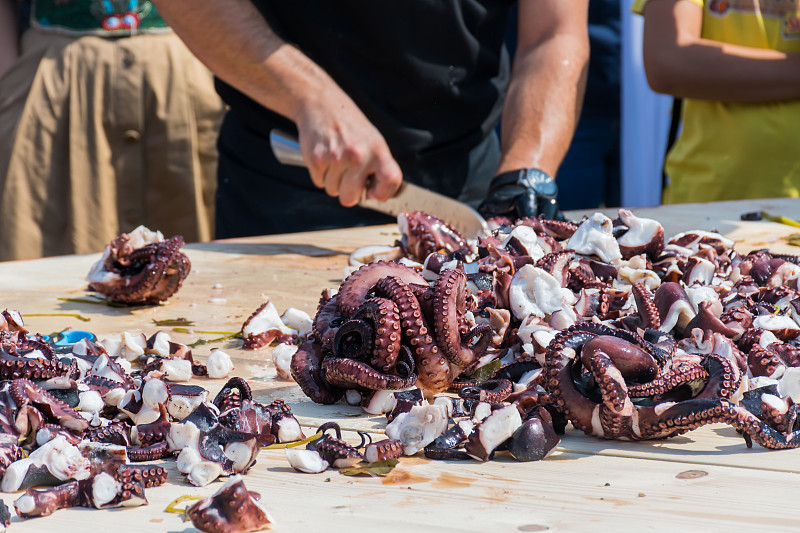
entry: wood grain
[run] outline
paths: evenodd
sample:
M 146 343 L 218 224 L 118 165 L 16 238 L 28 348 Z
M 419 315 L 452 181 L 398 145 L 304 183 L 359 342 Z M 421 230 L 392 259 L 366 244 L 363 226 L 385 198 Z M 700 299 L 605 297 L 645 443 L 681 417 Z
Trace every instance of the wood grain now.
M 244 480 L 249 489 L 258 491 L 277 521 L 276 531 L 528 531 L 711 531 L 796 530 L 795 494 L 800 466 L 800 452 L 747 449 L 742 438 L 726 426 L 714 425 L 665 441 L 627 443 L 601 440 L 570 430 L 554 454 L 538 463 L 519 463 L 502 456 L 490 462 L 433 462 L 419 456 L 404 459 L 388 478 L 347 477 L 334 470 L 315 475 L 293 473 L 279 450 L 264 450 Z M 211 340 L 239 330 L 245 318 L 269 298 L 280 311 L 293 306 L 313 315 L 322 289 L 340 284 L 350 251 L 361 245 L 393 243 L 399 236 L 392 225 L 321 232 L 247 238 L 186 246 L 193 270 L 180 292 L 163 306 L 119 308 L 76 301 L 87 297 L 85 277 L 98 255 L 72 256 L 0 264 L 0 291 L 3 307 L 21 311 L 31 331 L 49 334 L 68 328 L 91 330 L 100 337 L 120 335 L 124 331 L 150 334 L 163 329 L 180 343 Z M 763 247 L 786 253 L 798 253 L 784 238 L 800 229 L 767 222 L 741 222 L 739 214 L 757 209 L 800 219 L 800 200 L 765 200 L 638 209 L 636 214 L 661 220 L 668 236 L 689 229 L 717 230 L 736 240 L 740 252 Z M 211 495 L 221 482 L 202 488 L 189 486 L 170 461 L 162 462 L 172 470 L 168 485 L 148 490 L 148 507 L 109 511 L 78 509 L 60 511 L 49 517 L 24 521 L 14 518 L 11 531 L 85 531 L 88 524 L 100 531 L 195 531 L 178 516 L 162 512 L 171 499 L 184 494 Z M 259 401 L 284 398 L 310 433 L 324 421 L 337 420 L 343 427 L 381 433 L 386 421 L 346 405 L 320 406 L 309 401 L 293 383 L 277 380 L 268 349 L 250 353 L 239 348 L 240 340 L 205 344 L 194 349 L 194 357 L 203 361 L 213 346 L 227 350 L 236 364 L 235 374 L 248 378 Z M 181 317 L 193 321 L 193 333 L 180 333 L 156 326 L 154 321 Z M 196 380 L 215 394 L 223 380 Z M 570 212 L 570 218 L 579 218 L 585 212 Z M 4 495 L 7 504 L 18 495 Z

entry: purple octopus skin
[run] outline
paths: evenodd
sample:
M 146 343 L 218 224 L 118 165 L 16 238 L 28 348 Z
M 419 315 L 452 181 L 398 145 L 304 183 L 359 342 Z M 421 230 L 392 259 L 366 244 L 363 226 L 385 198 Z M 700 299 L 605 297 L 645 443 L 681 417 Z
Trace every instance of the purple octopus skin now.
M 421 274 L 414 270 L 398 263 L 380 261 L 362 266 L 343 281 L 337 295 L 338 309 L 340 313 L 346 317 L 350 317 L 366 301 L 368 292 L 373 289 L 378 281 L 389 276 L 397 277 L 405 283 L 410 284 L 426 285 L 427 281 Z
M 433 331 L 425 320 L 421 313 L 418 301 L 407 284 L 399 277 L 391 276 L 380 279 L 375 286 L 379 294 L 394 301 L 399 307 L 404 337 L 413 345 L 413 355 L 418 371 L 418 386 L 429 395 L 445 391 L 454 377 L 446 357 L 440 351 L 433 337 Z
M 368 444 L 365 448 L 363 454 L 364 460 L 370 463 L 392 459 L 397 459 L 402 456 L 403 450 L 401 441 L 387 438 L 380 441 Z
M 422 212 L 416 211 L 404 213 L 398 216 L 398 222 L 403 234 L 401 246 L 407 255 L 419 262 L 423 262 L 429 254 L 442 251 L 447 252 L 459 252 L 465 250 L 469 253 L 469 247 L 465 238 L 449 224 L 435 216 Z
M 637 217 L 630 211 L 625 209 L 620 209 L 617 221 L 628 228 L 627 232 L 618 238 L 619 246 L 623 259 L 629 259 L 645 252 L 650 258 L 657 258 L 665 247 L 663 226 L 654 220 Z
M 573 380 L 573 364 L 580 359 L 576 355 L 589 340 L 601 335 L 619 336 L 622 332 L 596 324 L 579 324 L 560 332 L 547 348 L 545 369 L 548 389 L 555 405 L 577 428 L 599 437 L 630 440 L 658 439 L 678 435 L 710 423 L 726 423 L 741 431 L 748 443 L 755 441 L 765 447 L 775 449 L 800 447 L 800 432 L 783 433 L 771 427 L 744 408 L 733 404 L 725 395 L 737 387 L 738 371 L 736 363 L 729 358 L 712 354 L 704 359 L 709 378 L 707 384 L 697 397 L 679 401 L 657 401 L 650 405 L 634 405 L 625 391 L 625 385 L 618 371 L 604 374 L 616 385 L 604 389 L 613 391 L 606 400 L 599 403 L 585 396 Z
M 312 401 L 322 404 L 334 404 L 344 395 L 344 389 L 330 385 L 322 379 L 320 372 L 322 360 L 321 346 L 310 339 L 302 343 L 291 359 L 290 370 L 293 378 L 304 392 Z
M 80 486 L 80 482 L 74 481 L 51 488 L 38 490 L 32 488 L 28 488 L 23 496 L 14 502 L 14 505 L 17 515 L 24 519 L 51 515 L 55 510 L 80 506 L 82 500 Z
M 207 533 L 244 533 L 263 529 L 272 523 L 272 519 L 257 503 L 261 496 L 257 493 L 247 490 L 239 476 L 234 476 L 216 493 L 212 496 L 201 500 L 187 509 L 186 514 L 196 528 Z
M 709 309 L 713 304 L 710 302 L 700 302 L 698 305 L 698 313 L 691 319 L 687 325 L 686 330 L 690 332 L 696 328 L 700 329 L 704 332 L 720 333 L 731 339 L 737 339 L 743 334 L 744 330 L 740 327 L 731 327 L 723 322 L 720 318 L 716 317 Z
M 307 449 L 312 449 L 317 451 L 323 459 L 336 468 L 349 467 L 363 460 L 364 455 L 357 449 L 365 444 L 365 434 L 361 433 L 362 443 L 357 447 L 352 446 L 341 438 L 341 430 L 338 424 L 334 422 L 328 422 L 318 428 L 317 433 L 322 433 L 322 437 L 307 445 Z M 326 432 L 331 428 L 335 431 L 336 437 L 331 436 Z
M 473 364 L 485 351 L 491 339 L 491 327 L 487 324 L 479 325 L 463 336 L 459 330 L 460 322 L 467 310 L 466 276 L 462 270 L 447 270 L 439 276 L 434 293 L 434 328 L 440 349 L 450 362 L 461 367 L 467 367 Z M 464 342 L 474 338 L 478 338 L 474 343 Z
M 10 382 L 9 393 L 17 406 L 21 407 L 30 403 L 48 417 L 55 420 L 62 426 L 67 429 L 79 434 L 86 430 L 89 424 L 87 420 L 80 416 L 64 402 L 56 398 L 33 382 L 27 379 L 17 379 Z
M 524 420 L 522 425 L 511 436 L 507 444 L 507 450 L 516 460 L 525 462 L 530 461 L 540 461 L 550 454 L 562 440 L 554 429 L 552 418 L 546 408 L 539 407 Z
M 680 284 L 673 282 L 667 282 L 660 285 L 656 291 L 654 297 L 654 302 L 660 316 L 662 331 L 667 331 L 675 329 L 682 334 L 689 322 L 696 314 L 684 289 Z
M 124 233 L 107 245 L 101 271 L 112 274 L 100 277 L 93 276 L 89 288 L 103 294 L 109 301 L 131 305 L 148 305 L 157 304 L 166 300 L 179 290 L 180 286 L 191 270 L 191 263 L 187 256 L 180 251 L 184 244 L 182 236 L 176 236 L 164 241 L 147 244 L 139 248 L 131 249 L 129 234 Z
M 163 403 L 159 405 L 160 416 L 156 420 L 151 423 L 136 425 L 138 439 L 141 446 L 146 447 L 164 441 L 170 430 L 171 422 L 166 408 Z
M 12 463 L 24 457 L 24 453 L 18 442 L 19 438 L 15 435 L 7 433 L 0 433 L 0 477 L 1 479 L 7 467 Z
M 636 305 L 640 321 L 640 327 L 643 329 L 659 329 L 661 326 L 661 319 L 652 294 L 643 284 L 639 283 L 632 284 L 632 292 Z
M 76 368 L 76 363 L 66 364 L 59 359 L 50 344 L 38 337 L 31 339 L 22 331 L 0 331 L 0 380 L 9 380 L 23 378 L 39 380 L 72 375 Z M 37 349 L 44 357 L 25 357 L 25 354 Z
M 526 217 L 516 221 L 514 225 L 522 225 L 532 227 L 537 234 L 549 236 L 559 240 L 567 240 L 574 234 L 578 227 L 575 223 L 568 221 L 559 221 L 533 217 Z
M 514 385 L 510 380 L 502 378 L 497 379 L 490 379 L 475 385 L 466 385 L 460 388 L 458 393 L 461 398 L 488 402 L 493 403 L 500 403 L 506 400 L 514 390 Z

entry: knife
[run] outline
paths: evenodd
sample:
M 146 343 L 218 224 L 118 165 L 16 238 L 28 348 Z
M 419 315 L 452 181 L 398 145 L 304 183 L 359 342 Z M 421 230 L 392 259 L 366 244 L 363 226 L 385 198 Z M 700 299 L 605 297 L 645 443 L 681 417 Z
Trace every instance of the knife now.
M 453 226 L 464 238 L 473 239 L 490 234 L 485 220 L 475 209 L 463 203 L 446 196 L 424 188 L 404 180 L 396 194 L 391 198 L 382 202 L 367 196 L 366 191 L 358 206 L 394 216 L 411 211 L 422 211 L 438 217 Z M 305 167 L 307 166 L 302 157 L 298 141 L 290 135 L 273 129 L 270 133 L 270 145 L 277 160 L 282 164 Z

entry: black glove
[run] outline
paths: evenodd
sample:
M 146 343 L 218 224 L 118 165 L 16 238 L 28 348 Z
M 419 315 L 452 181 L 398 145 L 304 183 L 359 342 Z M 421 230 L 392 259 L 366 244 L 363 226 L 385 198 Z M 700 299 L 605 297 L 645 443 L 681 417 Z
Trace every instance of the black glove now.
M 501 216 L 509 217 L 513 220 L 518 218 L 542 216 L 547 219 L 560 220 L 564 219 L 557 202 L 558 189 L 554 179 L 546 173 L 538 169 L 521 169 L 500 174 L 493 178 L 487 196 L 478 208 L 479 212 L 486 218 Z

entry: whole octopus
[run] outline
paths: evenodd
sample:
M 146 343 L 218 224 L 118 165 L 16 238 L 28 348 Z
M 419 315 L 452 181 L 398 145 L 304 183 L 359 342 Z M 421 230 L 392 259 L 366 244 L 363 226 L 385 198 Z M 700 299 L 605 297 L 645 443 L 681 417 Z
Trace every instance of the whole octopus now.
M 607 439 L 641 440 L 669 438 L 710 423 L 729 423 L 750 443 L 776 449 L 800 447 L 800 430 L 795 402 L 800 364 L 800 265 L 797 257 L 761 250 L 740 256 L 729 239 L 715 232 L 689 231 L 666 239 L 661 224 L 621 208 L 615 220 L 598 213 L 575 222 L 535 218 L 490 220 L 491 233 L 474 241 L 465 240 L 446 222 L 422 212 L 403 213 L 398 219 L 402 237 L 393 247 L 356 251 L 350 258 L 365 257 L 336 289 L 323 290 L 310 335 L 300 341 L 291 363 L 291 373 L 305 394 L 315 402 L 329 404 L 344 399 L 371 412 L 387 414 L 390 428 L 397 419 L 423 418 L 438 427 L 406 451 L 413 453 L 424 447 L 429 457 L 470 457 L 487 460 L 495 449 L 516 448 L 521 458 L 531 456 L 529 440 L 510 438 L 528 432 L 552 448 L 568 422 L 588 434 Z
M 159 231 L 152 231 L 142 225 L 128 233 L 124 233 L 111 241 L 105 248 L 102 256 L 92 267 L 87 277 L 90 289 L 102 294 L 111 302 L 128 305 L 152 305 L 165 301 L 178 291 L 191 269 L 191 262 L 181 250 L 184 244 L 183 236 L 176 236 L 166 240 Z

